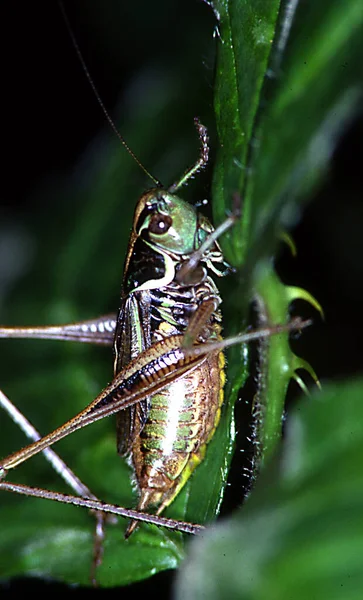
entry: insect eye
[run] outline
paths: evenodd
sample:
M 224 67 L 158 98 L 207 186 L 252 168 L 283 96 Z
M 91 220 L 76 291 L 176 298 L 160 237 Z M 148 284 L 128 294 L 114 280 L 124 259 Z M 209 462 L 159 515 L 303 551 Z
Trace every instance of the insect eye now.
M 163 234 L 167 232 L 172 224 L 172 219 L 170 216 L 166 215 L 154 214 L 151 219 L 148 228 L 149 232 L 155 234 Z

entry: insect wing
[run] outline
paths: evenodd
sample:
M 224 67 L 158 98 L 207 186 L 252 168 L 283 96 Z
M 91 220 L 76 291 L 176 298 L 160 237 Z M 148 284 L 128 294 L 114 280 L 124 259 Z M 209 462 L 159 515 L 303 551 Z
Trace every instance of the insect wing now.
M 115 343 L 114 347 L 115 353 L 114 375 L 116 376 L 126 365 L 128 365 L 131 359 L 136 357 L 144 350 L 150 346 L 150 333 L 148 307 L 143 305 L 138 299 L 137 294 L 133 294 L 125 299 L 119 312 L 115 337 Z M 149 408 L 149 397 L 147 397 L 136 404 L 119 412 L 116 417 L 117 427 L 117 451 L 122 456 L 128 454 L 132 445 L 134 438 L 139 432 L 146 420 Z

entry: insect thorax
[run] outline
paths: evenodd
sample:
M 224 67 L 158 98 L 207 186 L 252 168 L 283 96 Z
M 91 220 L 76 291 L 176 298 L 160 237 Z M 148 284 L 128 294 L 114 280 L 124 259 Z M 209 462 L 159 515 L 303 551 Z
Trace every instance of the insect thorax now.
M 197 212 L 195 208 L 166 190 L 158 188 L 147 191 L 140 199 L 136 207 L 128 251 L 125 263 L 121 308 L 119 312 L 115 338 L 115 374 L 132 359 L 160 338 L 185 332 L 194 313 L 205 300 L 212 299 L 216 308 L 201 332 L 198 341 L 203 342 L 219 335 L 221 316 L 218 308 L 221 301 L 220 295 L 210 273 L 222 274 L 215 265 L 225 265 L 221 250 L 217 242 L 206 243 L 214 230 L 207 218 Z M 188 268 L 189 261 L 203 247 L 203 251 L 191 268 Z

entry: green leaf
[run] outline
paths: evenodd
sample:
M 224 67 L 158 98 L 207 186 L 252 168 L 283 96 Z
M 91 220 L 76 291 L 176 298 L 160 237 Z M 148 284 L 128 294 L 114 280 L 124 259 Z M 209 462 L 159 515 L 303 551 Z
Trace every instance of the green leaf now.
M 242 217 L 239 227 L 235 228 L 225 246 L 228 260 L 248 272 L 259 259 L 272 252 L 276 244 L 276 232 L 281 222 L 291 225 L 296 219 L 297 200 L 306 200 L 326 168 L 339 132 L 357 109 L 361 91 L 362 64 L 363 52 L 361 41 L 363 22 L 363 6 L 359 0 L 350 0 L 343 5 L 339 0 L 315 2 L 311 0 L 303 2 L 251 2 L 244 0 L 216 1 L 212 3 L 221 16 L 215 102 L 219 142 L 213 192 L 216 202 L 216 216 L 218 221 L 223 220 L 226 209 L 231 209 L 233 194 L 240 193 L 242 200 Z
M 362 560 L 363 546 L 363 475 L 361 464 L 363 449 L 363 379 L 329 386 L 308 400 L 303 399 L 289 417 L 283 451 L 263 473 L 248 503 L 230 519 L 217 525 L 193 544 L 189 556 L 180 573 L 177 597 L 194 599 L 205 598 L 256 599 L 267 598 L 274 600 L 317 598 L 329 598 L 351 600 L 360 598 L 363 584 Z
M 236 199 L 240 198 L 242 214 L 239 222 L 221 242 L 229 263 L 238 268 L 238 281 L 233 295 L 229 300 L 229 320 L 236 331 L 246 319 L 249 302 L 255 298 L 260 322 L 265 325 L 287 322 L 292 293 L 276 277 L 271 261 L 284 227 L 295 223 L 301 212 L 299 205 L 306 202 L 325 172 L 339 134 L 357 109 L 362 95 L 363 27 L 363 4 L 358 0 L 351 0 L 343 5 L 339 0 L 292 2 L 251 2 L 243 0 L 215 1 L 211 3 L 220 16 L 216 79 L 215 107 L 219 142 L 213 182 L 213 193 L 216 221 L 221 221 Z M 258 450 L 254 470 L 272 454 L 281 436 L 286 392 L 290 379 L 297 368 L 304 367 L 314 372 L 290 351 L 287 335 L 280 335 L 263 343 L 261 363 L 258 368 L 259 388 L 254 402 L 256 446 Z M 306 291 L 301 294 L 311 301 Z M 236 387 L 231 401 L 237 397 Z M 242 365 L 240 373 L 246 374 Z

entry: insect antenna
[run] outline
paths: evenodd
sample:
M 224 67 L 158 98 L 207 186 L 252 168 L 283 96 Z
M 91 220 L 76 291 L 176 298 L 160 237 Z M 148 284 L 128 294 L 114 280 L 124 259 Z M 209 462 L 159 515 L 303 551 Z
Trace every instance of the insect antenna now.
M 101 108 L 110 126 L 126 150 L 133 159 L 147 176 L 155 183 L 157 187 L 163 187 L 162 183 L 147 170 L 129 146 L 124 138 L 117 128 L 101 98 L 89 71 L 82 54 L 64 7 L 62 0 L 57 0 L 68 32 L 72 43 L 83 70 L 88 81 L 99 105 Z

